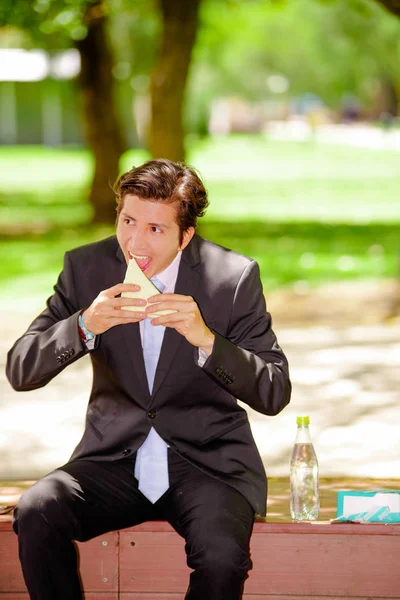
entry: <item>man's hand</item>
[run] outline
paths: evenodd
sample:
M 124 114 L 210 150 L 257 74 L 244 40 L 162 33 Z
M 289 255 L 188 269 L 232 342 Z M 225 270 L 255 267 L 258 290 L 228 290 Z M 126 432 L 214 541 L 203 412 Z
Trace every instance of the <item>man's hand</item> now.
M 197 304 L 191 296 L 164 293 L 166 294 L 154 295 L 147 300 L 151 305 L 146 308 L 147 315 L 151 318 L 151 313 L 168 309 L 177 311 L 173 313 L 152 319 L 151 323 L 154 325 L 162 325 L 166 327 L 174 328 L 182 335 L 186 338 L 188 342 L 202 350 L 208 356 L 211 354 L 214 342 L 215 336 L 206 325 L 203 319 Z
M 114 326 L 129 323 L 134 323 L 140 321 L 146 317 L 146 313 L 133 311 L 122 310 L 122 306 L 146 306 L 146 300 L 125 297 L 121 298 L 115 297 L 124 292 L 136 292 L 141 289 L 139 285 L 121 283 L 101 292 L 89 307 L 83 314 L 84 325 L 89 332 L 97 335 L 103 333 Z

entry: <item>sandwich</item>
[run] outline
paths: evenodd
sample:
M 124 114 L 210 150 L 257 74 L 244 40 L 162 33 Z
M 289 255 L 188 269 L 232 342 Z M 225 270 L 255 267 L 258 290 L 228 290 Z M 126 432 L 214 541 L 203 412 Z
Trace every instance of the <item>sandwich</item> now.
M 120 297 L 123 297 L 143 299 L 147 301 L 150 297 L 160 293 L 156 286 L 150 281 L 140 268 L 135 259 L 131 259 L 128 265 L 124 281 L 124 283 L 140 285 L 141 290 L 136 292 L 123 292 Z M 153 318 L 170 314 L 177 312 L 174 310 L 161 310 L 159 311 L 150 313 L 147 318 Z M 141 312 L 147 307 L 143 306 L 123 306 L 122 310 L 129 310 L 135 312 Z

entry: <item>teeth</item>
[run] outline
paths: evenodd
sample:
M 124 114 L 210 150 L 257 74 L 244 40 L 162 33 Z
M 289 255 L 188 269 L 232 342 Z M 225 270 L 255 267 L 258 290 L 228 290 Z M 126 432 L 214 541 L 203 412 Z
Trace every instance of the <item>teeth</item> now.
M 143 260 L 149 258 L 148 256 L 142 256 L 134 255 L 133 253 L 129 252 L 130 256 L 133 258 L 135 258 Z

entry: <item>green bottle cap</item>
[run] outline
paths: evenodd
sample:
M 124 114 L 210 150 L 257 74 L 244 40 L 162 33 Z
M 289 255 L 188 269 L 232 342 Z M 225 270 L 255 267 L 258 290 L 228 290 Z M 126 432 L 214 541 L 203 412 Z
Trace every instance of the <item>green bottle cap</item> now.
M 296 421 L 297 425 L 309 425 L 310 421 L 310 420 L 309 416 L 297 416 L 297 417 Z

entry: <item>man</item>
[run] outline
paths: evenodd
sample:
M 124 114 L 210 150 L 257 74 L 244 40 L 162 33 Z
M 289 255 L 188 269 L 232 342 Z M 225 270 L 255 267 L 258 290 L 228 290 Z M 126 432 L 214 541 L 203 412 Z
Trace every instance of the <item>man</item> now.
M 272 331 L 261 288 L 258 265 L 253 261 L 196 236 L 197 217 L 202 216 L 208 203 L 204 186 L 195 172 L 187 166 L 159 158 L 123 174 L 117 183 L 117 236 L 66 253 L 64 267 L 46 308 L 9 352 L 7 374 L 14 389 L 23 391 L 42 387 L 69 364 L 90 352 L 93 368 L 93 381 L 84 434 L 68 463 L 37 482 L 21 498 L 14 517 L 14 529 L 18 533 L 21 564 L 31 600 L 77 600 L 82 599 L 73 540 L 87 540 L 102 533 L 158 518 L 167 519 L 186 541 L 187 563 L 192 570 L 186 600 L 239 600 L 250 565 L 249 540 L 255 513 L 266 514 L 266 476 L 250 430 L 246 412 L 237 403 L 237 398 L 263 414 L 276 415 L 291 399 L 287 363 Z M 136 285 L 123 283 L 128 261 L 135 259 L 143 273 L 165 291 L 146 300 L 119 295 L 140 290 Z M 168 311 L 165 315 L 151 318 L 152 312 Z

